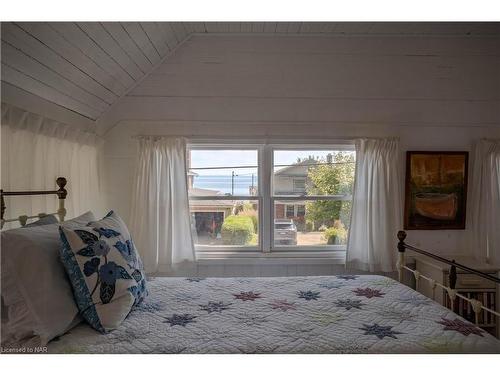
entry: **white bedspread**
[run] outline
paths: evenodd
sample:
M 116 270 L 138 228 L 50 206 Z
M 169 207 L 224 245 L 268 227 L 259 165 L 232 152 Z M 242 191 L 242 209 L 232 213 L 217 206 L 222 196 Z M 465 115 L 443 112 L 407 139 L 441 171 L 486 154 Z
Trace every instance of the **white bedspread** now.
M 320 277 L 234 278 L 155 278 L 149 282 L 150 294 L 142 305 L 133 310 L 120 328 L 105 335 L 99 334 L 84 323 L 49 344 L 48 353 L 287 353 L 484 353 L 489 352 L 500 353 L 500 341 L 436 303 L 394 280 L 378 276 L 339 276 Z

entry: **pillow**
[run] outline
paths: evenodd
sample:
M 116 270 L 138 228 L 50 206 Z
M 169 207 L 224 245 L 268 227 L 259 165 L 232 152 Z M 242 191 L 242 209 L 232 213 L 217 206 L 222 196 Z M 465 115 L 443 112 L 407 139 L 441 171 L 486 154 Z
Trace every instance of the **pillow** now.
M 42 217 L 38 220 L 29 224 L 27 224 L 22 228 L 27 228 L 37 226 L 52 224 L 54 224 L 58 223 L 58 219 L 53 215 L 47 215 Z
M 58 230 L 59 224 L 37 226 L 20 228 L 5 231 L 1 233 L 2 250 L 1 255 L 1 295 L 3 303 L 1 341 L 2 345 L 18 343 L 25 339 L 40 345 L 45 345 L 53 338 L 65 333 L 81 320 L 65 270 L 59 259 L 59 254 L 61 245 Z M 64 225 L 79 227 L 96 219 L 90 211 L 76 218 L 68 221 Z
M 127 316 L 133 306 L 141 302 L 147 294 L 145 275 L 142 262 L 136 250 L 126 225 L 118 215 L 111 211 L 106 217 L 99 221 L 92 222 L 79 228 L 69 228 L 65 225 L 60 227 L 60 234 L 63 245 L 61 249 L 61 258 L 71 282 L 76 302 L 80 312 L 84 318 L 92 327 L 100 332 L 104 333 L 117 328 Z

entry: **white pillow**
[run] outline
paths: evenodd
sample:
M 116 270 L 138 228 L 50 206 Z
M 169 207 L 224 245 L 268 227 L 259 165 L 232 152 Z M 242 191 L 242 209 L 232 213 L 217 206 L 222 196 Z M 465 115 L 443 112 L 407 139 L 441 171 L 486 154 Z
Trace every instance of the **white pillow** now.
M 25 225 L 23 228 L 27 228 L 31 227 L 44 225 L 55 224 L 59 222 L 57 218 L 54 215 L 50 214 L 52 215 L 47 215 L 42 217 L 36 221 Z
M 9 230 L 1 233 L 2 252 L 1 257 L 1 294 L 7 319 L 2 318 L 1 345 L 10 345 L 24 341 L 34 342 L 39 345 L 46 345 L 48 341 L 66 332 L 81 320 L 73 296 L 71 286 L 59 258 L 59 252 L 61 245 L 58 230 L 59 224 L 50 224 Z M 69 227 L 78 227 L 96 219 L 90 211 L 80 216 L 64 223 Z

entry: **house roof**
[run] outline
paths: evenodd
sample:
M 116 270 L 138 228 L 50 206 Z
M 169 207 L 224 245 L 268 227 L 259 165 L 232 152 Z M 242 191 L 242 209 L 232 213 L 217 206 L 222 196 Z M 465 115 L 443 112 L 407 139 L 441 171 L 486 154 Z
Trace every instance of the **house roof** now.
M 208 208 L 232 208 L 237 201 L 229 200 L 199 200 L 197 201 L 192 201 L 191 206 L 193 208 L 201 208 L 199 207 Z M 199 188 L 189 188 L 189 195 L 192 196 L 204 197 L 221 195 L 220 191 L 216 190 Z
M 94 130 L 98 120 L 154 70 L 182 44 L 194 34 L 222 34 L 321 35 L 392 36 L 396 35 L 413 36 L 488 36 L 500 36 L 500 23 L 412 22 L 245 22 L 121 22 L 3 22 L 1 26 L 2 54 L 2 100 L 8 104 L 33 108 L 57 121 L 72 119 L 71 123 Z
M 312 159 L 307 159 L 289 166 L 284 167 L 275 172 L 275 175 L 281 176 L 298 177 L 307 177 L 308 170 L 311 165 L 316 163 L 316 160 Z
M 189 188 L 189 195 L 198 196 L 209 196 L 220 195 L 220 191 L 216 190 L 199 188 Z
M 238 201 L 228 200 L 199 200 L 191 204 L 191 209 L 194 210 L 198 209 L 223 208 L 232 208 L 236 203 L 237 205 Z

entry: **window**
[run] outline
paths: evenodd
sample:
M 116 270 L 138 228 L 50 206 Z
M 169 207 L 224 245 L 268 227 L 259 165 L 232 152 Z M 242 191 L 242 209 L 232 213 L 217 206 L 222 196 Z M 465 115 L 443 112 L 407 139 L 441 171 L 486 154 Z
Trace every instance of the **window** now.
M 345 250 L 350 221 L 355 163 L 355 153 L 351 145 L 302 147 L 271 145 L 218 145 L 192 144 L 188 152 L 188 177 L 191 219 L 197 251 L 227 250 L 234 251 L 318 251 Z
M 188 168 L 188 187 L 192 228 L 195 241 L 195 245 L 198 250 L 229 249 L 259 249 L 259 203 L 260 199 L 258 195 L 258 149 L 254 148 L 235 147 L 225 148 L 212 146 L 198 147 L 193 146 L 189 149 L 187 158 Z
M 295 192 L 304 193 L 306 190 L 306 183 L 305 179 L 293 179 L 293 191 Z
M 286 206 L 286 218 L 292 218 L 294 226 L 288 234 L 275 227 L 274 232 L 273 248 L 277 250 L 284 249 L 289 250 L 294 248 L 305 247 L 317 250 L 336 247 L 340 248 L 346 244 L 348 229 L 350 220 L 355 162 L 355 152 L 350 150 L 338 150 L 334 148 L 323 149 L 273 149 L 273 193 L 272 198 L 274 209 L 274 221 L 280 220 L 280 206 Z M 297 181 L 303 181 L 303 190 L 297 189 Z

